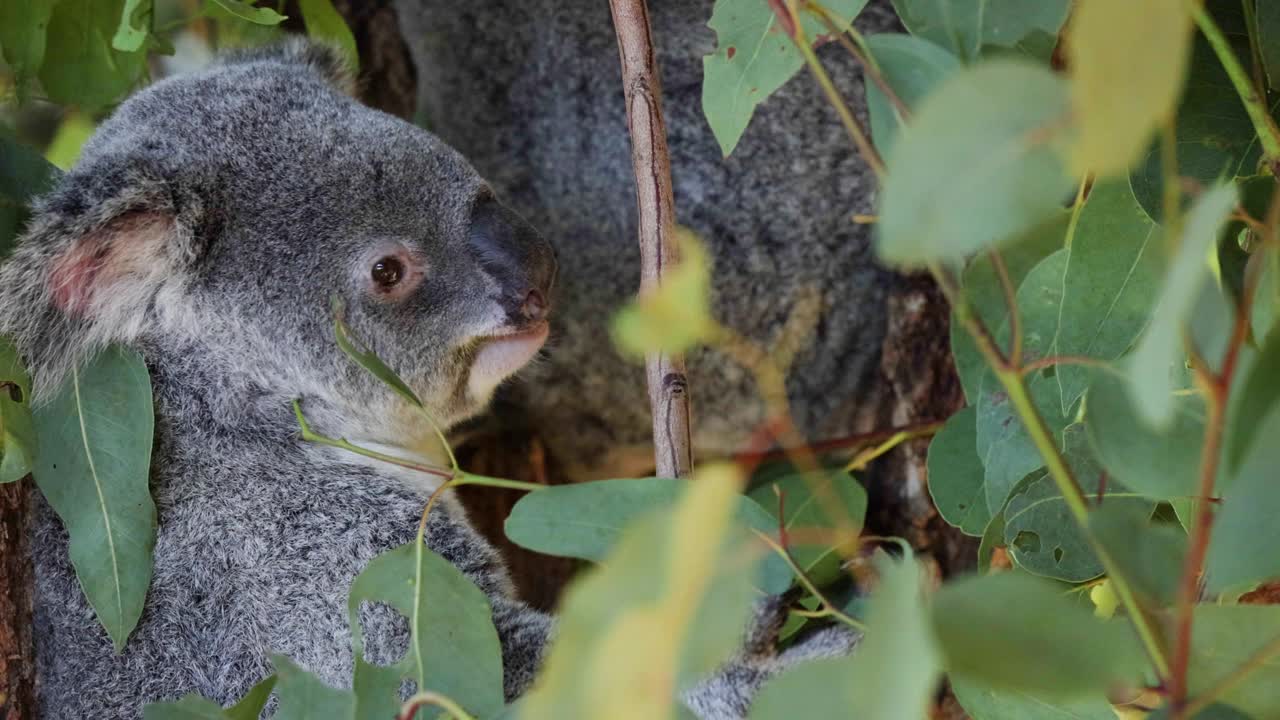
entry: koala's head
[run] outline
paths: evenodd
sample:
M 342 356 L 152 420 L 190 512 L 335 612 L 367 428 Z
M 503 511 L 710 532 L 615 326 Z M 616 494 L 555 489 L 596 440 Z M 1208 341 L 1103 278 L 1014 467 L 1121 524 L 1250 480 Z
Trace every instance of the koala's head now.
M 440 422 L 450 425 L 482 408 L 497 385 L 529 361 L 546 339 L 548 302 L 557 266 L 552 249 L 526 222 L 501 205 L 486 184 L 460 155 L 420 128 L 356 103 L 336 57 L 322 47 L 297 43 L 233 57 L 205 71 L 162 81 L 126 101 L 85 146 L 81 160 L 35 208 L 31 226 L 0 275 L 1 330 L 15 337 L 35 376 L 37 400 L 48 396 L 68 370 L 109 342 L 132 344 L 158 366 L 199 363 L 203 374 L 226 384 L 226 392 L 281 399 L 297 397 L 359 426 L 339 429 L 373 440 L 394 442 L 409 414 L 389 391 L 345 356 L 334 342 L 332 298 L 340 299 L 350 331 L 406 380 Z

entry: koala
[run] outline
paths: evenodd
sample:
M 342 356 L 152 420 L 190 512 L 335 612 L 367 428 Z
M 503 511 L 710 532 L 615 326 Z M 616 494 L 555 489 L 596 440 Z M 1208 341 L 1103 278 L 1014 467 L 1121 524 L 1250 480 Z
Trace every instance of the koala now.
M 560 311 L 548 357 L 514 387 L 510 403 L 525 410 L 548 448 L 577 479 L 648 471 L 651 430 L 642 366 L 617 354 L 609 337 L 610 318 L 638 289 L 640 268 L 635 193 L 617 44 L 608 3 L 601 0 L 490 0 L 462 3 L 445 0 L 392 0 L 417 71 L 420 112 L 434 133 L 465 154 L 515 208 L 557 241 L 563 268 L 555 302 Z M 782 342 L 787 319 L 801 307 L 793 327 L 806 342 L 788 373 L 788 393 L 797 427 L 810 441 L 845 436 L 873 423 L 882 388 L 877 372 L 886 326 L 886 299 L 902 279 L 876 263 L 870 247 L 871 226 L 853 224 L 851 213 L 870 212 L 875 181 L 813 79 L 804 70 L 760 106 L 733 154 L 725 159 L 704 116 L 701 103 L 703 57 L 716 49 L 707 0 L 660 0 L 647 3 L 659 68 L 673 174 L 676 220 L 700 235 L 713 257 L 713 312 L 723 323 L 766 348 Z M 688 355 L 694 448 L 702 456 L 725 456 L 738 451 L 765 418 L 759 391 L 750 373 L 715 350 L 697 350 Z M 841 48 L 830 42 L 819 53 L 845 98 L 862 115 L 865 111 L 860 70 Z M 857 19 L 866 33 L 901 29 L 887 0 L 873 0 Z
M 405 457 L 422 457 L 434 434 L 428 422 L 341 352 L 334 342 L 330 298 L 339 297 L 353 333 L 395 369 L 446 429 L 480 412 L 498 385 L 528 362 L 544 343 L 558 264 L 552 246 L 505 204 L 462 156 L 428 132 L 354 102 L 349 75 L 331 50 L 299 42 L 228 57 L 209 69 L 158 82 L 123 103 L 88 142 L 77 165 L 35 204 L 29 227 L 0 273 L 2 306 L 0 331 L 13 339 L 33 374 L 36 404 L 48 399 L 71 370 L 110 343 L 136 348 L 148 362 L 156 420 L 150 483 L 158 517 L 154 574 L 140 622 L 118 655 L 78 586 L 61 520 L 39 496 L 33 496 L 31 542 L 35 572 L 35 633 L 42 718 L 140 717 L 143 704 L 196 692 L 226 705 L 272 671 L 268 655 L 282 653 L 333 686 L 349 686 L 353 664 L 346 605 L 350 582 L 375 555 L 413 540 L 433 478 L 302 439 L 290 403 L 297 398 L 315 431 Z M 427 523 L 426 544 L 456 566 L 488 596 L 503 652 L 506 696 L 516 698 L 531 684 L 555 621 L 517 600 L 498 554 L 473 529 L 459 505 L 446 495 Z M 784 609 L 775 597 L 761 603 L 740 654 L 686 696 L 685 703 L 706 718 L 743 717 L 753 691 L 772 673 L 804 659 L 849 653 L 856 637 L 825 630 L 780 655 L 774 642 Z M 391 662 L 408 644 L 408 625 L 386 607 L 365 606 L 363 622 L 370 661 Z

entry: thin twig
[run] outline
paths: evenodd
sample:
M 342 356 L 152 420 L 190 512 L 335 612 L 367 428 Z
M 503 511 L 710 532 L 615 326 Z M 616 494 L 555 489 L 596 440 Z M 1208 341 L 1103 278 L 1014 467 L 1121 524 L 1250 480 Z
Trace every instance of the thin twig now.
M 609 0 L 620 53 L 628 126 L 632 144 L 632 158 L 636 184 L 641 255 L 641 295 L 652 292 L 661 285 L 663 276 L 678 260 L 674 231 L 674 208 L 670 162 L 661 104 L 661 91 L 647 8 L 645 0 Z M 689 400 L 689 383 L 683 356 L 651 353 L 646 356 L 646 373 L 651 407 L 657 474 L 667 477 L 685 477 L 693 471 Z
M 406 459 L 374 451 L 355 445 L 344 439 L 335 439 L 315 433 L 309 425 L 301 409 L 299 401 L 293 400 L 293 408 L 299 425 L 302 439 L 306 441 L 334 447 L 400 467 L 417 471 L 451 480 L 456 477 L 456 471 L 416 462 Z
M 1253 124 L 1268 162 L 1274 166 L 1280 159 L 1280 129 L 1268 111 L 1263 101 L 1223 33 L 1199 2 L 1190 3 L 1194 21 L 1214 51 L 1236 90 Z
M 1006 306 L 1011 339 L 1008 360 L 1013 367 L 1020 367 L 1022 363 L 1023 340 L 1021 326 L 1020 314 L 1017 307 L 1016 290 L 1013 285 L 1006 265 L 998 249 L 993 249 L 989 251 L 989 258 L 1000 284 Z
M 864 71 L 864 75 L 870 79 L 894 107 L 901 122 L 909 122 L 910 116 L 909 108 L 888 83 L 872 57 L 850 39 L 856 33 L 851 24 L 847 31 L 843 31 L 838 27 L 829 11 L 821 5 L 814 2 L 806 2 L 805 9 L 816 16 L 845 50 L 857 61 Z
M 434 706 L 440 708 L 457 720 L 475 720 L 475 717 L 468 713 L 453 700 L 441 694 L 423 690 L 408 698 L 397 715 L 395 720 L 412 720 L 420 708 L 426 706 Z
M 756 536 L 782 558 L 791 569 L 802 586 L 815 598 L 819 600 L 830 615 L 843 623 L 860 631 L 866 632 L 867 628 L 865 624 L 840 610 L 836 605 L 826 598 L 794 560 L 788 551 L 767 535 L 758 530 L 752 529 Z

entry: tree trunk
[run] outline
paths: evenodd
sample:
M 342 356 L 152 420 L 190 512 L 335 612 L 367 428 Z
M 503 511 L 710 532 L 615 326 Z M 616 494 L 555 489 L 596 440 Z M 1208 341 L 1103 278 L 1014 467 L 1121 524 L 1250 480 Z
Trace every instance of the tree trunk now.
M 24 480 L 0 486 L 0 709 L 3 713 L 3 720 L 35 719 L 34 675 L 35 669 L 31 627 L 32 595 L 32 570 L 28 553 L 25 521 L 29 480 Z

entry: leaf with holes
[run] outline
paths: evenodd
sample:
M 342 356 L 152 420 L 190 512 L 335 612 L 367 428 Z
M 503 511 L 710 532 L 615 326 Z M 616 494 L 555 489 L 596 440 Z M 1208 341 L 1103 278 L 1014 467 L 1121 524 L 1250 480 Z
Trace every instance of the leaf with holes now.
M 955 72 L 921 103 L 911 126 L 896 139 L 880 201 L 880 220 L 876 227 L 876 249 L 882 258 L 894 264 L 918 266 L 935 261 L 958 261 L 970 254 L 1007 243 L 1057 214 L 1074 184 L 1054 147 L 1062 138 L 1068 111 L 1066 82 L 1046 68 L 1013 60 L 995 60 Z
M 893 0 L 894 7 L 903 23 L 912 34 L 928 39 L 948 49 L 967 62 L 975 61 L 984 46 L 1013 48 L 1029 36 L 1037 33 L 1056 36 L 1067 16 L 1070 0 L 1039 0 L 1033 3 L 1022 0 Z
M 85 367 L 74 371 L 50 402 L 34 412 L 36 434 L 40 449 L 33 472 L 36 483 L 67 529 L 73 566 L 91 606 L 119 652 L 139 619 L 152 572 L 152 554 L 156 530 L 156 511 L 149 492 L 149 472 L 153 433 L 153 412 L 150 380 L 142 356 L 131 350 L 113 346 L 103 351 Z
M 1067 258 L 1063 299 L 1055 342 L 1057 354 L 1085 356 L 1107 361 L 1115 360 L 1129 348 L 1147 324 L 1163 267 L 1164 255 L 1160 228 L 1143 212 L 1126 181 L 1106 181 L 1094 186 L 1080 214 Z M 1087 388 L 1090 377 L 1089 369 L 1078 365 L 1065 364 L 1057 366 L 1055 375 L 1061 392 L 1061 406 L 1065 410 L 1075 404 Z
M 766 0 L 716 0 L 708 26 L 716 32 L 716 51 L 703 59 L 702 109 L 725 157 L 731 153 L 745 132 L 755 108 L 791 78 L 804 63 L 802 56 Z M 829 0 L 822 5 L 837 18 L 838 25 L 846 28 L 866 4 L 867 0 Z M 801 22 L 807 37 L 814 39 L 827 32 L 825 25 L 807 13 L 802 13 Z
M 976 433 L 977 449 L 985 468 L 984 479 L 988 508 L 993 511 L 1001 507 L 1015 485 L 1027 475 L 1043 466 L 1043 460 L 1016 409 L 995 374 L 989 370 L 983 376 L 978 399 Z M 1053 345 L 1060 309 L 1063 276 L 1067 258 L 1066 250 L 1059 250 L 1038 263 L 1027 275 L 1017 290 L 1016 301 L 1020 316 L 1024 360 L 1029 361 L 1053 354 Z M 1056 380 L 1041 373 L 1028 376 L 1028 391 L 1037 410 L 1060 445 L 1062 432 L 1070 422 L 1070 414 L 1062 412 Z M 994 337 L 1002 347 L 1010 347 L 1011 324 L 1006 320 Z
M 934 437 L 929 445 L 927 460 L 929 491 L 935 505 L 944 520 L 969 535 L 981 536 L 991 520 L 992 514 L 987 502 L 984 484 L 984 467 L 976 451 L 976 409 L 966 406 L 954 414 Z
M 398 691 L 404 679 L 412 680 L 418 688 L 428 688 L 446 695 L 480 717 L 489 717 L 500 711 L 504 703 L 502 653 L 487 597 L 457 567 L 419 543 L 411 542 L 373 558 L 352 584 L 347 605 L 356 665 L 353 685 L 362 717 L 395 717 L 399 703 Z M 360 609 L 365 602 L 384 603 L 407 617 L 412 631 L 409 650 L 401 660 L 387 667 L 367 662 Z

